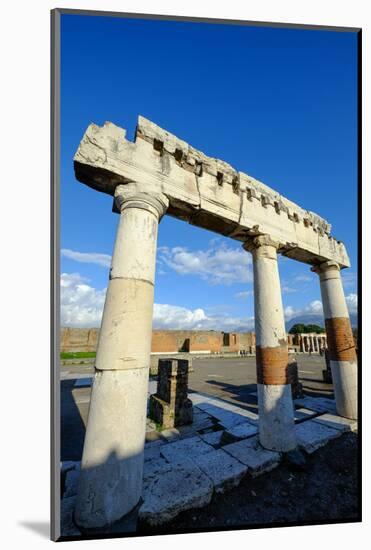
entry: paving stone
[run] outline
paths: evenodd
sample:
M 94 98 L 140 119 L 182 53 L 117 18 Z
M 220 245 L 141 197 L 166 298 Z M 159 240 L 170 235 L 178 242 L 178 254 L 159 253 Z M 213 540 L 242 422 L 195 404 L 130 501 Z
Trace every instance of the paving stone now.
M 199 422 L 194 422 L 192 425 L 195 432 L 211 429 L 214 427 L 217 421 L 210 417 L 208 417 L 210 418 Z
M 190 509 L 202 507 L 206 505 L 211 501 L 213 490 L 213 485 L 210 479 L 200 468 L 188 461 L 169 470 L 164 469 L 158 473 L 149 483 L 145 483 L 142 494 L 144 501 L 139 510 L 139 519 L 151 525 L 157 525 L 169 521 L 175 517 L 181 512 Z
M 169 441 L 174 441 L 180 438 L 180 434 L 179 430 L 175 428 L 171 428 L 171 429 L 164 430 L 160 432 L 160 435 L 164 440 Z
M 79 461 L 64 461 L 60 463 L 61 465 L 61 472 L 62 474 L 66 473 L 70 470 L 76 469 L 80 469 L 81 462 Z
M 255 477 L 276 467 L 280 461 L 280 454 L 276 452 L 264 449 L 260 444 L 258 440 L 258 436 L 253 436 L 253 437 L 234 443 L 224 446 L 222 449 L 244 464 L 248 466 L 250 474 Z
M 93 377 L 85 377 L 83 378 L 77 379 L 74 384 L 74 387 L 77 388 L 81 388 L 90 387 L 92 384 Z
M 152 448 L 158 446 L 162 446 L 160 445 L 166 444 L 166 440 L 160 438 L 158 439 L 146 442 L 145 445 L 145 449 L 148 448 Z
M 74 495 L 70 497 L 61 499 L 60 514 L 60 527 L 62 536 L 80 536 L 81 534 L 80 530 L 76 527 L 73 521 L 73 515 L 75 507 L 75 502 L 76 498 Z
M 224 411 L 223 414 L 219 414 L 218 420 L 219 424 L 223 426 L 224 428 L 228 429 L 239 424 L 247 422 L 246 421 L 246 417 L 239 414 L 235 414 L 234 412 L 228 411 Z
M 220 445 L 224 430 L 217 430 L 219 431 L 215 431 L 207 433 L 202 435 L 200 433 L 200 438 L 206 443 L 213 446 L 217 446 Z
M 245 422 L 234 426 L 225 431 L 225 435 L 235 439 L 244 439 L 256 434 L 258 431 L 258 427 L 249 422 Z
M 307 396 L 306 397 L 293 400 L 295 404 L 317 412 L 328 412 L 336 414 L 336 405 L 334 400 L 326 398 L 318 397 L 320 398 L 314 398 Z
M 339 430 L 343 433 L 349 431 L 357 431 L 357 421 L 345 418 L 335 415 L 328 413 L 315 417 L 314 421 L 327 426 L 334 429 Z
M 212 481 L 216 492 L 221 493 L 233 487 L 237 487 L 242 478 L 248 471 L 248 467 L 237 460 L 221 449 L 209 453 L 197 456 L 194 460 L 197 465 Z
M 306 452 L 310 453 L 327 444 L 328 441 L 341 435 L 341 431 L 327 426 L 314 420 L 309 420 L 307 421 L 295 426 L 295 429 L 298 441 L 298 446 L 304 449 Z
M 185 459 L 192 459 L 202 454 L 209 453 L 214 451 L 213 447 L 204 442 L 199 436 L 195 436 L 189 438 L 178 441 L 161 447 L 161 455 L 165 458 L 170 462 L 181 462 Z
M 302 407 L 301 408 L 294 410 L 294 420 L 297 422 L 302 422 L 302 421 L 310 419 L 314 417 L 318 414 L 318 412 Z
M 149 460 L 145 461 L 143 467 L 143 486 L 142 493 L 152 482 L 155 479 L 161 474 L 171 471 L 175 467 L 169 464 L 167 460 L 161 457 L 156 458 L 158 459 Z
M 149 447 L 145 446 L 144 451 L 144 461 L 146 461 L 156 459 L 160 459 L 160 453 L 161 445 L 153 445 Z
M 239 416 L 243 417 L 246 420 L 244 421 L 248 420 L 249 422 L 257 425 L 259 420 L 259 418 L 258 414 L 249 410 L 238 408 L 237 412 Z
M 77 495 L 78 483 L 80 475 L 80 469 L 72 469 L 67 472 L 65 482 L 65 487 L 63 497 L 64 498 L 72 497 Z

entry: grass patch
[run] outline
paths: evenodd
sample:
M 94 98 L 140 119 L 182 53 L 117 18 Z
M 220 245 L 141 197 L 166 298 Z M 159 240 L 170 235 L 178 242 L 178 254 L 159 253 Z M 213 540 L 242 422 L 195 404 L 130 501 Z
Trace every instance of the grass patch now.
M 60 358 L 63 359 L 70 359 L 91 358 L 95 358 L 96 356 L 96 352 L 61 352 L 60 354 Z

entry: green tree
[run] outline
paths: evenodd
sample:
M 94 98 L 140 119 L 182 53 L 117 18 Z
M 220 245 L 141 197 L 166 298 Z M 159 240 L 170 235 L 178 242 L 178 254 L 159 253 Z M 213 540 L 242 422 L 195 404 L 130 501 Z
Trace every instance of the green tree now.
M 296 334 L 305 332 L 305 325 L 301 323 L 297 323 L 299 324 L 294 324 L 289 331 L 290 334 Z
M 293 325 L 289 331 L 290 334 L 311 333 L 323 333 L 325 332 L 324 328 L 318 325 L 314 324 L 310 324 L 306 325 L 302 323 L 298 323 L 294 325 Z
M 316 324 L 310 324 L 306 325 L 306 332 L 311 333 L 322 333 L 324 332 L 324 328 Z

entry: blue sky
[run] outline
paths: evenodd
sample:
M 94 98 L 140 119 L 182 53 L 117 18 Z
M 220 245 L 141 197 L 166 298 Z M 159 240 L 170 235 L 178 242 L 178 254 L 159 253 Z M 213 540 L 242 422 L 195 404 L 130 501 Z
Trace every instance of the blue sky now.
M 357 38 L 355 33 L 254 27 L 230 25 L 70 15 L 62 15 L 61 102 L 61 216 L 62 326 L 99 326 L 118 217 L 112 213 L 112 198 L 88 188 L 75 180 L 72 159 L 85 130 L 92 121 L 100 125 L 108 120 L 127 129 L 127 139 L 133 139 L 138 114 L 143 115 L 210 156 L 220 158 L 277 190 L 304 208 L 316 212 L 332 224 L 332 233 L 346 244 L 352 267 L 343 272 L 345 291 L 350 311 L 356 311 L 357 219 Z M 239 243 L 165 216 L 159 229 L 154 318 L 156 328 L 187 328 L 248 329 L 253 327 L 252 267 L 250 254 L 243 251 Z M 307 265 L 280 257 L 279 265 L 286 319 L 313 313 L 322 322 L 319 282 Z

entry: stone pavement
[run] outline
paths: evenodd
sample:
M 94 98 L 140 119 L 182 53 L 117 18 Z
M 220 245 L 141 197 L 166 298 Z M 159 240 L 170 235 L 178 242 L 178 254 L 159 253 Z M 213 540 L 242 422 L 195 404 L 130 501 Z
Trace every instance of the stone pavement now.
M 183 511 L 208 505 L 214 492 L 220 493 L 237 486 L 245 475 L 255 477 L 276 468 L 283 458 L 281 454 L 263 449 L 258 442 L 258 415 L 221 399 L 198 393 L 189 393 L 194 406 L 194 420 L 192 425 L 160 431 L 148 419 L 147 426 L 147 440 L 145 445 L 142 502 L 138 514 L 139 520 L 153 526 L 167 522 Z M 357 431 L 357 422 L 336 416 L 333 399 L 305 397 L 295 400 L 295 426 L 299 448 L 307 453 L 312 453 L 332 439 L 341 436 L 345 431 Z M 75 536 L 81 534 L 72 521 L 80 467 L 79 462 L 67 461 L 62 464 L 62 479 L 63 495 L 61 509 L 62 532 L 64 536 Z M 149 394 L 156 392 L 156 382 L 150 381 Z

